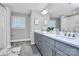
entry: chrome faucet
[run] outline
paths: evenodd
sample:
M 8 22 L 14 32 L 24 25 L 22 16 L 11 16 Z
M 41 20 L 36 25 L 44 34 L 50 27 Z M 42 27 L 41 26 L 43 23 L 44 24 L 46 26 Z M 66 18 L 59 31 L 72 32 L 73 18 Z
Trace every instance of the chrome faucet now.
M 77 33 L 75 33 L 75 35 L 74 33 L 72 37 L 76 37 L 77 35 Z

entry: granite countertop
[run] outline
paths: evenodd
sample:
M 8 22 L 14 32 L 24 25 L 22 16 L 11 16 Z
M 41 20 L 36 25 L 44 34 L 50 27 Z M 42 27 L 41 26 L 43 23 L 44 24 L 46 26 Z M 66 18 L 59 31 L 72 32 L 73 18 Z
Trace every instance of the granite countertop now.
M 57 40 L 66 44 L 68 44 L 77 48 L 79 48 L 79 39 L 71 38 L 70 38 L 63 36 L 58 35 L 51 33 L 46 33 L 35 31 L 35 32 L 46 36 L 52 38 L 52 39 Z

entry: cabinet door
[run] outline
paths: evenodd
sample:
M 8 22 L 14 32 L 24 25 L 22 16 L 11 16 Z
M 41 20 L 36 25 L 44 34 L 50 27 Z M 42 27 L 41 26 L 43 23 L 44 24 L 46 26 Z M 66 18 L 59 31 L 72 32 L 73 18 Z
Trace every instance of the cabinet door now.
M 43 39 L 43 45 L 42 52 L 43 56 L 46 56 L 47 52 L 47 48 L 46 43 Z
M 34 33 L 35 37 L 35 43 L 37 46 L 38 48 L 39 46 L 39 37 L 38 33 Z
M 50 45 L 45 41 L 43 41 L 43 52 L 42 52 L 44 56 L 52 56 L 52 52 L 53 50 L 51 46 L 50 48 Z
M 61 51 L 57 49 L 55 49 L 55 55 L 58 56 L 68 56 L 68 55 Z
M 38 47 L 41 52 L 42 44 L 42 39 L 41 34 L 38 34 L 38 38 L 37 36 L 38 42 Z
M 35 43 L 39 49 L 41 53 L 42 49 L 42 35 L 37 33 L 35 33 Z
M 53 55 L 54 56 L 55 55 L 54 46 L 54 41 L 52 39 L 45 36 L 43 36 L 42 39 L 43 39 L 42 42 L 42 54 L 45 56 L 52 56 Z
M 56 52 L 56 56 L 62 56 L 62 55 Z
M 41 52 L 43 53 L 41 54 L 45 56 L 45 48 L 46 50 L 45 46 L 45 42 L 43 38 L 42 41 L 42 51 Z
M 54 39 L 51 38 L 46 36 L 43 36 L 44 40 L 50 44 L 50 45 L 54 46 Z
M 54 55 L 54 50 L 52 46 L 51 48 L 51 45 L 47 43 L 46 47 L 47 46 L 46 52 L 47 50 L 46 54 L 47 56 L 51 56 Z
M 36 33 L 34 33 L 34 37 L 35 41 L 34 39 L 35 44 L 37 44 L 37 37 Z
M 79 56 L 79 49 L 69 45 L 63 43 L 58 41 L 56 41 L 56 48 L 68 55 L 75 56 Z

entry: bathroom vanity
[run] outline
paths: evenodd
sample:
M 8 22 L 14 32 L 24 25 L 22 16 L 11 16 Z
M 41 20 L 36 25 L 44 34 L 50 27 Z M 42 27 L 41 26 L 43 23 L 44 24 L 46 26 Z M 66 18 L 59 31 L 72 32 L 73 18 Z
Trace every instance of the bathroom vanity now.
M 34 32 L 35 39 L 35 43 L 38 48 L 43 56 L 79 56 L 79 40 L 77 39 L 69 38 L 57 35 L 50 33 L 36 32 Z

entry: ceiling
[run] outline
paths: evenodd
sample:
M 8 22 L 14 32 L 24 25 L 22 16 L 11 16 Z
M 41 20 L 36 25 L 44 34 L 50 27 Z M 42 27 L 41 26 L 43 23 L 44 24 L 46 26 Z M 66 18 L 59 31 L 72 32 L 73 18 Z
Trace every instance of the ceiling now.
M 5 3 L 2 5 L 4 5 L 10 8 L 12 12 L 16 12 L 29 14 L 31 10 L 38 11 L 40 11 L 44 9 L 45 6 L 46 8 L 47 3 Z
M 4 5 L 8 6 L 11 10 L 13 12 L 17 12 L 29 14 L 31 10 L 38 11 L 40 11 L 44 9 L 47 9 L 50 16 L 53 17 L 58 17 L 64 15 L 68 15 L 72 13 L 75 9 L 79 9 L 78 6 L 79 8 L 79 4 L 77 3 L 71 3 L 73 4 L 69 3 L 5 3 Z
M 57 17 L 64 15 L 68 15 L 72 14 L 74 10 L 76 10 L 79 6 L 79 4 L 76 4 L 72 3 L 74 4 L 62 3 L 52 3 L 54 4 L 49 4 L 47 8 L 49 12 L 50 16 Z

